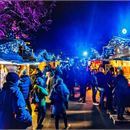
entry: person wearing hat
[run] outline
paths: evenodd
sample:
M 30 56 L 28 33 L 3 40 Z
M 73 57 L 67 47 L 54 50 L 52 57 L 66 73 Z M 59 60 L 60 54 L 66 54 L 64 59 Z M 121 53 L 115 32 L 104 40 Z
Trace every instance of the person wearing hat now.
M 23 95 L 20 90 L 18 86 L 19 82 L 19 77 L 16 73 L 12 72 L 9 72 L 6 77 L 6 83 L 5 83 L 3 88 L 0 92 L 0 129 L 23 129 L 27 128 L 27 127 L 32 125 L 32 120 L 31 116 L 27 110 L 26 109 L 26 104 Z

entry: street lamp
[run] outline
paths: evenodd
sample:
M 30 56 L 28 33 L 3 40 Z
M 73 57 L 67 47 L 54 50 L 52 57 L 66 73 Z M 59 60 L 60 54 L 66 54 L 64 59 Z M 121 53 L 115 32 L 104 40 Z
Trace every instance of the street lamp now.
M 122 32 L 124 35 L 127 34 L 127 30 L 128 29 L 124 28 L 123 27 Z
M 87 56 L 88 55 L 87 51 L 84 51 L 83 54 L 83 56 Z

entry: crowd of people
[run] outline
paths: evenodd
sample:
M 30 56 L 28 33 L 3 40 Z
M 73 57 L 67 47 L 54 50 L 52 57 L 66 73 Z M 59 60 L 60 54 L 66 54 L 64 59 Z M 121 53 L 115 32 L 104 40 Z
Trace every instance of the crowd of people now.
M 91 70 L 87 64 L 80 63 L 70 64 L 66 63 L 62 63 L 55 68 L 51 68 L 48 64 L 42 72 L 38 67 L 36 70 L 36 74 L 30 76 L 26 74 L 26 70 L 24 70 L 20 76 L 14 72 L 9 72 L 6 77 L 6 80 L 0 92 L 0 129 L 23 129 L 28 127 L 32 125 L 32 116 L 31 118 L 32 112 L 31 103 L 34 103 L 36 107 L 34 110 L 38 112 L 37 125 L 37 129 L 41 129 L 43 126 L 43 121 L 46 115 L 46 96 L 48 96 L 51 102 L 50 106 L 51 110 L 51 117 L 54 117 L 55 121 L 55 128 L 59 130 L 59 121 L 62 116 L 64 120 L 65 130 L 69 127 L 67 120 L 67 116 L 66 111 L 69 107 L 68 104 L 69 100 L 75 99 L 75 94 L 74 87 L 79 86 L 80 90 L 80 95 L 79 102 L 86 103 L 86 90 L 92 89 L 92 97 L 93 105 L 99 105 L 100 111 L 108 110 L 112 113 L 115 113 L 115 110 L 117 110 L 118 119 L 120 120 L 124 119 L 123 114 L 124 114 L 125 106 L 129 105 L 128 100 L 130 96 L 130 89 L 128 86 L 128 81 L 123 74 L 123 70 L 119 70 L 116 74 L 112 66 L 106 74 L 104 71 L 104 69 L 101 65 L 98 70 L 95 69 Z M 100 100 L 98 103 L 96 97 L 98 90 L 100 94 Z M 106 102 L 103 101 L 106 97 Z

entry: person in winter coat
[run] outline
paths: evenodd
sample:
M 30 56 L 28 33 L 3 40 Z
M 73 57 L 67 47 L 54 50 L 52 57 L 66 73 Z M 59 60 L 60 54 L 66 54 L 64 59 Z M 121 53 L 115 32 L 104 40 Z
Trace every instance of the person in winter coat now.
M 93 105 L 98 105 L 97 101 L 96 100 L 97 89 L 98 85 L 96 76 L 97 70 L 92 70 L 90 79 L 90 83 L 92 88 L 92 95 Z
M 113 101 L 112 92 L 114 88 L 115 77 L 114 73 L 114 69 L 112 66 L 107 73 L 106 76 L 106 84 L 107 82 L 106 89 L 106 107 L 109 112 L 114 113 L 114 112 L 113 103 L 112 105 Z
M 68 82 L 69 82 L 67 87 L 69 88 L 70 94 L 70 99 L 74 99 L 75 97 L 75 93 L 74 89 L 76 81 L 74 69 L 71 65 L 70 68 L 69 73 L 68 71 L 69 76 L 68 79 L 69 77 Z
M 57 80 L 57 78 L 59 78 L 59 75 L 55 74 L 54 72 L 51 72 L 50 77 L 48 77 L 48 83 L 47 83 L 48 92 L 50 94 L 51 90 L 52 90 L 52 88 L 53 88 L 54 84 L 56 84 L 56 80 Z M 53 115 L 53 111 L 51 111 L 51 118 L 53 118 L 55 116 Z M 50 110 L 53 108 L 53 104 L 51 104 L 51 106 L 50 106 Z M 50 72 L 49 72 L 50 73 Z M 48 75 L 49 76 L 49 75 Z
M 48 88 L 48 91 L 50 93 L 51 90 L 53 85 L 55 84 L 56 81 L 56 76 L 53 71 L 48 72 L 47 87 Z M 49 74 L 49 73 L 51 73 Z M 50 76 L 49 76 L 50 75 Z
M 62 79 L 60 78 L 56 80 L 56 84 L 54 85 L 50 95 L 50 99 L 52 103 L 54 106 L 54 110 L 55 124 L 55 128 L 58 129 L 59 129 L 59 120 L 61 115 L 62 115 L 64 119 L 65 129 L 67 129 L 68 125 L 67 121 L 66 108 L 66 103 L 68 102 L 69 96 L 69 91 L 65 84 L 64 84 Z
M 79 77 L 80 75 L 79 79 L 80 91 L 80 97 L 79 101 L 82 101 L 80 102 L 85 103 L 86 101 L 86 89 L 88 85 L 89 87 L 90 81 L 90 71 L 86 71 L 86 66 L 80 66 Z
M 0 129 L 25 129 L 29 126 L 31 126 L 32 122 L 31 116 L 27 109 L 26 108 L 26 104 L 23 95 L 20 90 L 18 86 L 19 81 L 19 77 L 16 73 L 12 72 L 9 72 L 6 77 L 6 83 L 5 83 L 3 88 L 0 92 Z
M 100 105 L 99 103 L 101 110 L 105 110 L 104 103 L 105 92 L 106 84 L 106 78 L 104 72 L 104 68 L 103 67 L 99 67 L 99 72 L 97 72 L 96 76 L 98 85 L 98 89 L 100 93 Z
M 32 113 L 32 109 L 31 106 L 29 99 L 30 93 L 32 89 L 32 83 L 30 78 L 26 73 L 26 71 L 24 71 L 22 76 L 20 77 L 20 81 L 19 86 L 22 93 L 24 97 L 28 110 L 29 108 L 30 115 Z
M 119 72 L 119 75 L 117 76 L 115 86 L 116 84 L 114 91 L 114 102 L 117 107 L 117 111 L 118 117 L 119 120 L 123 120 L 125 118 L 123 116 L 125 108 L 126 101 L 126 97 L 128 89 L 128 80 L 124 77 L 123 72 L 121 69 Z
M 63 77 L 63 73 L 61 68 L 60 65 L 57 65 L 57 66 L 54 71 L 55 75 L 58 75 L 59 77 Z
M 65 69 L 64 70 L 64 81 L 68 88 L 70 93 L 70 99 L 74 99 L 74 94 L 75 96 L 74 92 L 75 82 L 75 78 L 74 67 L 72 66 L 66 65 Z
M 46 85 L 44 80 L 42 79 L 44 78 L 38 77 L 36 80 L 36 85 L 35 83 L 34 89 L 33 89 L 37 96 L 39 101 L 38 104 L 38 112 L 37 125 L 37 129 L 41 129 L 43 127 L 42 123 L 45 117 L 46 111 L 46 103 L 45 96 L 49 95 L 48 94 L 47 90 L 46 89 Z
M 35 69 L 37 70 L 36 79 L 38 77 L 42 77 L 43 76 L 43 72 L 38 68 Z

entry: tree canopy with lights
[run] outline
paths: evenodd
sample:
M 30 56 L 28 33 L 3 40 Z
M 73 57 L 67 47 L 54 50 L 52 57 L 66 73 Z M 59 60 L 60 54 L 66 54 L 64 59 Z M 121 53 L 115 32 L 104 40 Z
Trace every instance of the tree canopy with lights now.
M 15 1 L 10 0 L 6 1 L 0 1 L 0 39 L 4 39 L 6 38 L 8 33 L 12 31 L 14 35 L 19 37 L 22 38 L 30 38 L 34 32 L 36 32 L 40 29 L 48 30 L 49 28 L 49 26 L 52 22 L 51 16 L 53 9 L 55 6 L 55 2 L 45 1 Z

